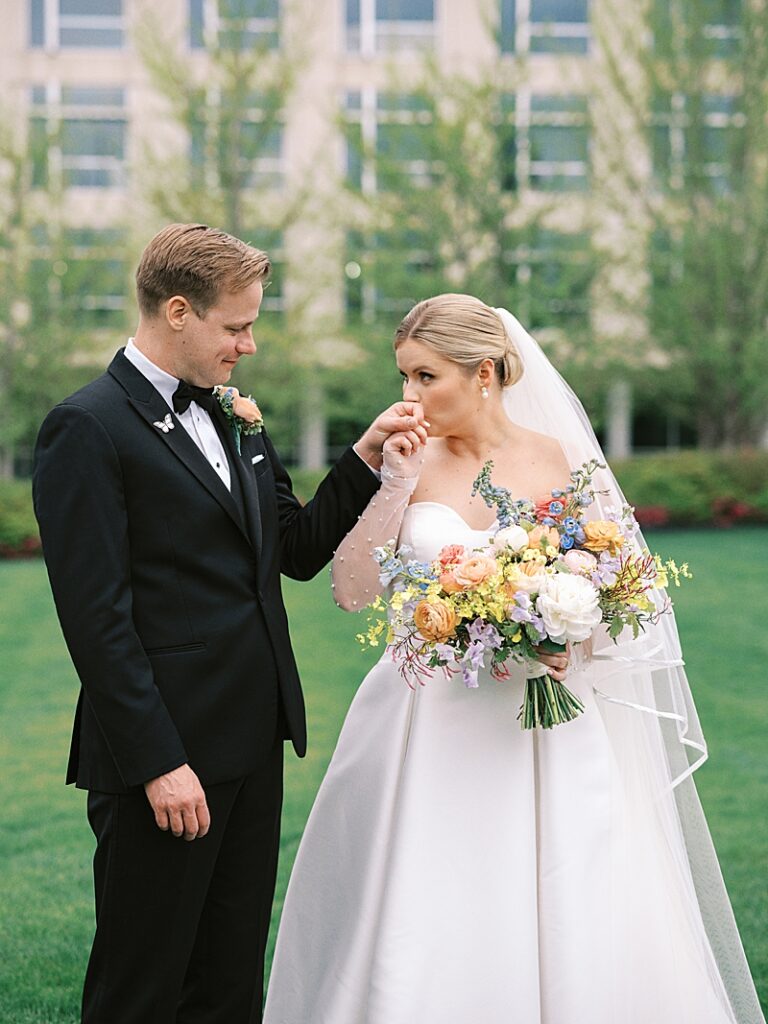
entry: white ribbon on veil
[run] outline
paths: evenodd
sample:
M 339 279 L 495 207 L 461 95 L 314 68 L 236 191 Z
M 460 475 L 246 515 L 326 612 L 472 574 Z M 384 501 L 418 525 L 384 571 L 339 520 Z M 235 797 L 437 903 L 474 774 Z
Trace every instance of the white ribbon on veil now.
M 702 922 L 737 1024 L 765 1024 L 692 775 L 708 759 L 706 745 L 685 671 L 674 615 L 669 611 L 636 639 L 622 635 L 614 643 L 603 628 L 593 642 L 593 654 L 587 663 L 576 657 L 575 670 L 589 671 L 594 693 L 603 703 L 603 715 L 611 741 L 634 776 L 640 774 L 658 809 L 658 818 L 683 876 L 690 878 L 690 913 Z M 504 308 L 496 308 L 511 343 L 520 356 L 524 370 L 521 380 L 503 391 L 505 413 L 515 424 L 557 439 L 572 471 L 594 458 L 606 465 L 592 476 L 597 498 L 587 513 L 589 518 L 604 518 L 608 509 L 620 510 L 626 501 L 607 463 L 581 402 L 535 341 L 515 317 Z M 660 610 L 665 601 L 664 594 L 653 590 L 649 595 Z M 635 537 L 639 549 L 647 547 L 639 529 Z

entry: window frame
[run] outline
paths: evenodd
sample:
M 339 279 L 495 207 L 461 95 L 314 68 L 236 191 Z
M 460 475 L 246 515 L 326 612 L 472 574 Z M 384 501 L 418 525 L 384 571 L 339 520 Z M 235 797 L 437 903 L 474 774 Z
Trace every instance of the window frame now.
M 64 188 L 97 188 L 101 189 L 124 188 L 126 183 L 128 118 L 125 86 L 63 86 L 57 81 L 49 81 L 43 86 L 33 85 L 30 89 L 29 116 L 30 131 L 34 131 L 34 122 L 41 123 L 48 142 L 44 165 L 41 165 L 44 180 L 58 179 Z M 89 153 L 69 154 L 64 153 L 66 124 L 97 122 L 120 125 L 122 129 L 120 141 L 122 152 L 120 156 Z M 112 90 L 121 97 L 122 103 L 96 103 L 92 104 L 67 102 L 63 92 L 68 88 L 87 91 Z M 69 175 L 75 175 L 79 172 L 103 172 L 109 179 L 99 183 L 68 180 Z
M 229 19 L 221 14 L 220 0 L 187 0 L 188 22 L 188 46 L 193 52 L 213 49 L 226 48 L 222 42 L 222 33 L 227 31 L 226 26 Z M 274 44 L 264 45 L 264 49 L 276 50 L 280 47 L 281 0 L 277 0 L 277 15 L 269 18 L 248 18 L 242 31 L 244 35 L 265 39 L 273 35 Z M 192 12 L 193 4 L 200 7 L 200 21 L 199 38 L 197 34 L 196 19 Z M 256 42 L 249 42 L 244 39 L 242 49 L 247 45 L 258 46 Z
M 409 109 L 406 105 L 396 108 L 381 105 L 381 97 L 399 98 L 386 90 L 380 90 L 373 86 L 368 86 L 361 89 L 347 91 L 342 99 L 346 126 L 359 125 L 362 154 L 359 187 L 364 195 L 372 195 L 379 191 L 388 191 L 380 185 L 380 171 L 378 167 L 380 134 L 379 129 L 384 125 L 428 125 L 432 123 L 431 111 L 415 107 Z M 415 187 L 427 187 L 431 182 L 434 162 L 420 158 L 393 161 Z M 345 178 L 349 183 L 349 170 L 351 162 L 350 142 L 346 139 L 346 161 Z M 359 94 L 360 104 L 351 104 L 350 99 Z M 402 93 L 402 99 L 417 95 Z
M 691 127 L 691 119 L 686 107 L 686 95 L 678 90 L 663 95 L 669 98 L 669 110 L 651 110 L 649 121 L 651 132 L 661 138 L 659 130 L 663 131 L 667 139 L 668 165 L 660 174 L 656 159 L 656 146 L 653 136 L 651 140 L 652 176 L 656 187 L 661 191 L 680 192 L 685 186 L 689 131 Z M 728 131 L 745 126 L 745 115 L 739 110 L 730 111 L 713 109 L 704 112 L 702 127 L 705 131 L 720 130 Z M 704 175 L 711 183 L 714 190 L 720 194 L 730 191 L 732 187 L 730 180 L 732 168 L 728 161 L 712 159 L 701 164 Z M 706 93 L 701 97 L 703 102 L 723 100 L 731 101 L 738 100 L 738 93 Z
M 28 19 L 29 45 L 30 49 L 43 49 L 48 52 L 76 49 L 92 50 L 97 49 L 120 50 L 125 48 L 127 39 L 126 26 L 125 0 L 119 0 L 121 11 L 120 15 L 102 14 L 64 14 L 60 11 L 63 0 L 29 0 Z M 106 32 L 120 32 L 119 42 L 70 43 L 63 41 L 63 34 L 69 31 L 85 29 Z
M 251 158 L 239 153 L 237 157 L 237 169 L 248 173 L 241 186 L 248 189 L 278 191 L 285 186 L 287 171 L 285 156 L 285 120 L 282 114 L 276 118 L 275 125 L 279 132 L 279 152 L 277 156 L 268 155 Z M 208 112 L 216 109 L 221 102 L 218 88 L 212 86 L 205 89 L 202 109 L 204 116 L 196 123 L 202 130 L 201 158 L 198 163 L 205 183 L 209 183 L 214 187 L 220 187 L 218 158 L 211 160 L 209 156 L 213 148 L 221 145 L 221 138 L 213 130 L 219 122 L 218 117 L 209 117 Z M 240 124 L 258 124 L 265 120 L 264 111 L 255 100 L 248 108 L 247 116 L 240 119 Z M 194 162 L 194 135 L 189 136 L 190 161 Z
M 406 51 L 424 51 L 432 49 L 435 45 L 438 12 L 437 8 L 438 0 L 433 0 L 433 14 L 431 19 L 393 19 L 379 18 L 376 12 L 376 0 L 357 0 L 358 21 L 350 21 L 350 0 L 345 0 L 343 8 L 345 48 L 347 52 L 369 57 Z
M 527 187 L 536 192 L 565 193 L 588 191 L 589 185 L 591 161 L 590 157 L 591 143 L 589 128 L 589 108 L 587 95 L 574 94 L 534 93 L 528 88 L 519 88 L 516 95 L 517 167 L 517 181 L 526 183 Z M 542 160 L 533 158 L 533 134 L 538 127 L 561 128 L 584 128 L 586 135 L 586 159 Z M 565 105 L 569 101 L 584 101 L 583 110 L 568 110 L 566 105 L 561 109 L 533 110 L 533 99 L 562 100 Z M 564 187 L 562 182 L 573 182 L 572 187 Z M 547 180 L 553 183 L 550 187 L 542 186 Z M 557 180 L 561 181 L 560 185 L 553 184 Z
M 592 49 L 591 10 L 589 0 L 586 0 L 587 8 L 584 22 L 533 20 L 533 0 L 500 0 L 499 12 L 500 48 L 503 53 L 549 58 L 568 57 L 588 57 Z M 557 48 L 558 41 L 567 44 L 568 40 L 583 41 L 583 48 Z M 552 40 L 554 44 L 550 47 L 537 46 L 536 41 Z

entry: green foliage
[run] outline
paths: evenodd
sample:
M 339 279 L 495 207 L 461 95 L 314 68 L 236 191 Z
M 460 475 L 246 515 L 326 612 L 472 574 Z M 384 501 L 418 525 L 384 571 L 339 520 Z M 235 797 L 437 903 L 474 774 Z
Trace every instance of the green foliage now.
M 768 24 L 763 3 L 689 0 L 656 0 L 645 7 L 644 24 L 637 24 L 637 8 L 620 0 L 607 0 L 601 11 L 608 78 L 601 90 L 621 99 L 614 125 L 603 126 L 609 171 L 602 185 L 605 193 L 615 192 L 616 213 L 637 224 L 638 204 L 647 234 L 647 265 L 651 290 L 642 289 L 636 311 L 647 321 L 658 372 L 639 371 L 635 382 L 696 429 L 699 445 L 714 448 L 757 444 L 765 429 L 768 394 L 768 129 L 765 113 L 768 91 Z M 628 153 L 644 149 L 653 169 L 650 188 L 643 160 L 629 159 Z M 622 122 L 632 125 L 622 136 Z
M 101 372 L 100 358 L 93 353 L 113 350 L 125 339 L 127 314 L 123 302 L 128 286 L 123 232 L 116 230 L 95 231 L 66 228 L 62 195 L 51 182 L 44 196 L 33 186 L 32 173 L 35 140 L 19 137 L 9 130 L 10 119 L 0 110 L 0 464 L 0 473 L 9 473 L 15 449 L 31 447 L 43 417 L 55 403 Z
M 40 544 L 37 525 L 32 506 L 31 484 L 27 481 L 0 479 L 0 557 L 10 557 L 30 554 L 39 552 Z
M 696 451 L 683 451 L 641 456 L 615 464 L 613 468 L 629 502 L 636 507 L 640 525 L 731 525 L 736 522 L 768 522 L 768 451 L 747 450 L 731 453 Z
M 558 202 L 553 196 L 537 196 L 537 202 L 522 202 L 515 174 L 515 91 L 525 78 L 522 67 L 493 63 L 470 78 L 442 68 L 432 57 L 424 57 L 406 94 L 393 74 L 388 87 L 377 93 L 376 140 L 363 137 L 359 107 L 349 106 L 342 124 L 351 156 L 343 221 L 347 228 L 345 258 L 347 269 L 347 332 L 352 339 L 370 336 L 392 338 L 399 320 L 417 301 L 442 292 L 472 293 L 492 305 L 508 307 L 536 333 L 559 368 L 595 390 L 595 346 L 589 326 L 589 299 L 596 262 L 588 236 L 579 231 L 564 232 L 556 217 Z M 391 373 L 391 341 L 384 347 L 365 345 L 370 370 L 373 350 L 385 381 Z

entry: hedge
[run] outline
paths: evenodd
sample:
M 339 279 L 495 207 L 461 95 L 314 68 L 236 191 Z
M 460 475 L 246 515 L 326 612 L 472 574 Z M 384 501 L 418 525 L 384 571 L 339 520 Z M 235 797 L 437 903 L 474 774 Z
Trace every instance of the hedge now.
M 638 455 L 627 461 L 616 463 L 613 468 L 629 502 L 635 506 L 638 520 L 645 527 L 712 525 L 726 527 L 741 523 L 768 523 L 768 451 L 746 450 L 731 453 L 691 450 L 647 455 Z
M 0 479 L 0 558 L 11 558 L 26 557 L 40 553 L 41 548 L 36 520 L 33 513 L 31 483 L 28 481 Z
M 740 523 L 768 523 L 768 451 L 746 450 L 730 453 L 691 450 L 637 456 L 612 466 L 643 527 L 715 525 L 725 527 Z M 31 502 L 31 486 L 28 481 L 0 480 L 0 558 L 22 557 L 39 554 L 40 544 Z M 302 501 L 309 501 L 324 473 L 319 471 L 293 470 L 292 475 L 295 491 Z

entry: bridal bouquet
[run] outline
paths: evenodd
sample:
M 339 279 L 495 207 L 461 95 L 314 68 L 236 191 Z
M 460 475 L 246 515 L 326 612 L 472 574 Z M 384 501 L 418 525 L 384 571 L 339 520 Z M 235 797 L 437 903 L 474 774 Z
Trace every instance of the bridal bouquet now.
M 529 665 L 524 701 L 519 714 L 522 728 L 549 728 L 575 718 L 584 709 L 578 698 L 537 663 L 537 650 L 564 651 L 567 643 L 585 642 L 602 622 L 614 641 L 626 627 L 636 635 L 672 606 L 668 599 L 657 606 L 649 593 L 690 575 L 687 567 L 640 550 L 634 542 L 637 525 L 631 507 L 608 511 L 605 519 L 587 520 L 584 513 L 596 498 L 591 477 L 601 465 L 595 459 L 570 474 L 570 483 L 541 502 L 513 499 L 507 490 L 491 485 L 492 462 L 487 462 L 472 486 L 497 513 L 496 529 L 485 546 L 469 549 L 459 544 L 445 546 L 433 562 L 419 562 L 405 545 L 396 551 L 394 541 L 374 550 L 382 584 L 389 592 L 371 604 L 368 631 L 357 638 L 364 646 L 377 646 L 384 637 L 407 684 L 424 683 L 440 668 L 449 674 L 460 673 L 466 686 L 477 687 L 480 669 L 487 668 L 498 681 L 510 677 L 505 664 L 511 659 Z

